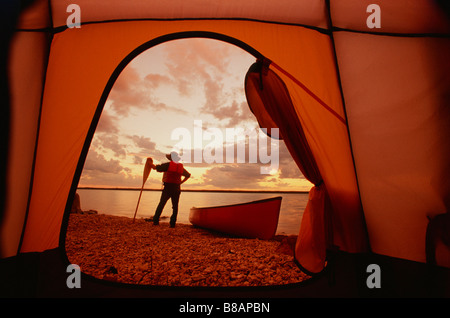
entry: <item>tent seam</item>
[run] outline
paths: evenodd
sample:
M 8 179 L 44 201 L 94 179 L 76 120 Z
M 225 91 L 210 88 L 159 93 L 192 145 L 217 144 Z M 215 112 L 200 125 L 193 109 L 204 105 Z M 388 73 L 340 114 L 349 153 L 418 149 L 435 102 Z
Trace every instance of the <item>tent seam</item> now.
M 343 28 L 332 26 L 331 29 L 331 33 L 334 32 L 345 32 L 362 34 L 371 35 L 381 36 L 400 37 L 425 37 L 446 38 L 450 38 L 450 34 L 448 33 L 407 33 L 385 32 L 374 32 L 362 30 Z
M 450 38 L 450 33 L 439 33 L 435 32 L 417 33 L 382 32 L 378 31 L 361 30 L 332 26 L 328 29 L 305 24 L 284 22 L 245 18 L 174 18 L 170 19 L 156 18 L 131 18 L 129 19 L 117 19 L 93 21 L 81 22 L 80 25 L 87 25 L 109 23 L 149 21 L 163 22 L 178 21 L 242 21 L 280 25 L 301 27 L 314 30 L 320 33 L 329 35 L 333 32 L 346 32 L 378 36 L 401 37 L 417 37 Z M 43 28 L 29 29 L 19 28 L 15 29 L 15 32 L 48 32 L 59 33 L 68 29 L 67 25 Z
M 350 152 L 353 164 L 353 169 L 355 174 L 356 188 L 357 186 L 359 200 L 362 211 L 361 215 L 363 222 L 364 230 L 366 238 L 367 245 L 370 251 L 370 241 L 368 235 L 367 224 L 365 219 L 364 208 L 362 201 L 358 175 L 357 171 L 356 164 L 351 136 L 350 131 L 350 126 L 348 120 L 346 104 L 345 100 L 345 96 L 342 85 L 339 65 L 333 33 L 333 28 L 334 30 L 331 14 L 331 9 L 330 0 L 326 0 L 327 11 L 328 15 L 328 22 L 331 30 L 330 35 L 330 39 L 333 52 L 333 58 L 336 70 L 337 78 L 338 83 L 342 102 L 342 106 L 345 118 L 346 123 L 347 135 L 348 136 Z
M 322 106 L 332 114 L 338 119 L 345 125 L 347 126 L 347 124 L 346 119 L 343 118 L 334 110 L 314 93 L 305 85 L 296 78 L 291 74 L 282 68 L 278 65 L 272 61 L 272 65 L 278 70 L 288 77 L 304 90 L 304 91 L 312 97 Z
M 45 70 L 43 76 L 42 89 L 41 93 L 39 111 L 37 121 L 36 134 L 31 171 L 28 193 L 27 205 L 23 224 L 22 231 L 17 250 L 17 254 L 20 254 L 27 226 L 29 213 L 33 191 L 34 183 L 34 178 L 36 167 L 36 162 L 39 143 L 43 105 L 44 94 L 45 90 L 49 60 L 50 59 L 51 45 L 53 41 L 53 33 L 49 32 L 43 32 L 49 34 L 49 38 L 46 55 L 47 53 L 46 59 L 44 64 Z M 48 0 L 49 6 L 49 15 L 50 21 L 52 18 L 50 3 L 50 0 Z
M 328 29 L 304 24 L 264 20 L 248 18 L 243 18 L 236 17 L 232 18 L 170 18 L 166 19 L 162 18 L 141 18 L 119 19 L 92 21 L 81 22 L 80 25 L 85 25 L 122 22 L 156 21 L 157 22 L 184 21 L 243 21 L 261 23 L 273 24 L 289 26 L 294 26 L 307 28 L 321 33 L 328 34 L 329 30 Z M 29 32 L 45 32 L 50 30 L 56 33 L 62 32 L 69 28 L 66 24 L 61 26 L 56 26 L 47 28 L 27 29 L 16 29 L 16 31 Z

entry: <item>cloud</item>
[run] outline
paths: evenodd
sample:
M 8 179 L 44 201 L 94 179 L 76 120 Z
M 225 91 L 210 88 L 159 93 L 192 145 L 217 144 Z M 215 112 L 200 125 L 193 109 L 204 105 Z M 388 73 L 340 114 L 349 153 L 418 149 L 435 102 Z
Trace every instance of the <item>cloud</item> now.
M 118 187 L 116 186 L 125 187 L 132 187 L 136 188 L 142 186 L 142 176 L 133 175 L 125 172 L 120 172 L 115 174 L 111 173 L 106 174 L 98 171 L 89 171 L 81 176 L 79 184 L 81 186 L 103 186 Z
M 119 136 L 115 134 L 97 134 L 95 139 L 93 143 L 96 149 L 101 150 L 101 149 L 106 150 L 111 150 L 114 154 L 117 157 L 121 158 L 125 158 L 127 153 L 126 147 L 128 145 L 119 143 Z
M 214 187 L 224 189 L 261 189 L 261 185 L 257 183 L 265 180 L 267 176 L 260 173 L 260 165 L 256 164 L 224 164 L 226 165 L 211 167 L 213 168 L 207 170 L 203 176 L 203 181 L 206 187 Z
M 89 174 L 90 171 L 97 171 L 103 173 L 108 173 L 117 174 L 125 169 L 120 165 L 120 161 L 112 159 L 107 160 L 102 154 L 98 154 L 95 150 L 91 149 L 89 152 L 85 162 L 83 173 Z
M 133 175 L 130 169 L 121 165 L 119 160 L 113 159 L 106 159 L 104 155 L 98 153 L 94 149 L 90 149 L 84 167 L 82 175 L 81 174 L 79 185 L 82 186 L 111 186 L 134 187 L 138 187 L 142 182 L 142 177 L 139 175 Z
M 284 143 L 285 142 L 280 142 L 279 152 L 280 174 L 280 178 L 288 178 L 305 179 L 300 169 L 297 165 L 289 152 L 289 151 Z
M 181 79 L 181 92 L 188 95 L 190 91 L 184 89 L 196 84 L 195 80 L 203 82 L 205 78 L 213 78 L 218 79 L 223 77 L 229 75 L 228 67 L 230 63 L 230 46 L 219 41 L 210 40 L 206 41 L 202 39 L 189 39 L 170 42 L 166 44 L 164 48 L 167 56 L 166 65 L 168 72 L 172 79 Z
M 153 88 L 157 88 L 161 86 L 162 85 L 169 85 L 174 83 L 172 79 L 168 76 L 163 75 L 159 74 L 150 73 L 144 77 L 145 82 L 147 86 L 148 87 Z
M 118 118 L 107 111 L 103 111 L 99 121 L 96 128 L 96 133 L 119 133 L 119 131 Z
M 202 111 L 209 114 L 213 115 L 217 119 L 224 122 L 223 127 L 236 127 L 241 125 L 245 122 L 255 121 L 255 119 L 249 110 L 248 105 L 245 101 L 240 103 L 235 100 L 230 101 L 224 101 L 217 104 L 207 103 L 203 106 Z
M 129 112 L 131 107 L 135 107 L 142 108 L 143 106 L 149 99 L 140 87 L 141 78 L 140 78 L 138 73 L 132 66 L 128 65 L 122 72 L 116 81 L 111 91 L 109 96 L 109 100 L 112 101 L 111 107 L 115 112 L 121 116 L 127 116 Z
M 227 163 L 220 165 L 211 165 L 201 177 L 200 183 L 203 185 L 199 188 L 214 188 L 235 190 L 240 189 L 262 190 L 285 189 L 289 189 L 298 190 L 303 187 L 309 188 L 308 183 L 304 177 L 296 164 L 293 160 L 283 142 L 281 142 L 279 149 L 279 160 L 278 173 L 271 175 L 261 173 L 261 167 L 267 167 L 269 164 L 253 163 L 248 163 L 248 157 L 245 163 Z M 301 182 L 297 188 L 290 183 L 295 180 Z M 206 164 L 194 164 L 192 166 L 206 166 Z
M 151 156 L 154 160 L 158 158 L 165 158 L 165 153 L 156 148 L 156 143 L 152 141 L 149 137 L 134 135 L 130 136 L 126 136 L 134 143 L 132 144 L 138 148 L 138 150 L 134 152 L 128 154 L 133 156 L 133 164 L 142 164 L 144 159 Z
M 136 135 L 128 136 L 128 138 L 132 140 L 136 146 L 140 148 L 142 151 L 149 152 L 155 151 L 156 147 L 156 143 L 152 141 L 151 140 L 149 137 L 140 136 Z
M 141 164 L 143 163 L 143 159 L 142 157 L 138 155 L 134 155 L 133 158 L 133 163 L 136 164 Z
M 151 109 L 157 111 L 170 111 L 182 114 L 189 114 L 183 109 L 170 103 L 174 102 L 166 99 L 167 95 L 174 95 L 199 98 L 199 93 L 203 93 L 205 101 L 200 110 L 203 114 L 208 114 L 220 120 L 228 120 L 227 124 L 237 124 L 243 120 L 247 120 L 251 118 L 244 96 L 243 83 L 235 83 L 235 74 L 230 71 L 233 59 L 233 53 L 237 49 L 221 41 L 198 39 L 191 39 L 167 42 L 163 47 L 165 59 L 164 61 L 165 73 L 149 73 L 144 76 L 140 75 L 135 66 L 130 64 L 122 71 L 110 93 L 111 108 L 118 115 L 122 117 L 129 116 L 132 109 Z M 148 59 L 155 58 L 149 50 Z M 163 87 L 166 91 L 160 91 Z
M 206 41 L 198 39 L 194 39 L 187 41 L 180 41 L 176 43 L 172 43 L 166 47 L 167 57 L 168 59 L 166 63 L 168 73 L 172 81 L 181 95 L 192 96 L 193 92 L 202 91 L 204 95 L 205 101 L 199 110 L 203 114 L 208 114 L 219 120 L 226 120 L 225 125 L 237 125 L 242 121 L 252 119 L 252 115 L 249 111 L 245 98 L 243 83 L 230 82 L 230 78 L 233 78 L 230 68 L 232 61 L 231 46 L 219 41 Z
M 203 110 L 207 110 L 205 111 L 210 112 L 215 108 L 220 107 L 224 102 L 224 98 L 222 97 L 222 93 L 224 90 L 224 84 L 207 76 L 205 79 L 204 85 L 204 89 L 206 100 L 206 102 L 204 106 L 203 105 Z
M 110 107 L 119 117 L 128 117 L 133 109 L 138 109 L 142 110 L 149 109 L 156 111 L 171 111 L 184 114 L 185 110 L 169 105 L 159 100 L 156 90 L 163 85 L 167 85 L 172 84 L 172 80 L 166 76 L 155 74 L 149 74 L 143 78 L 139 74 L 135 68 L 131 65 L 128 65 L 122 72 L 118 78 L 111 91 L 108 100 L 111 102 Z

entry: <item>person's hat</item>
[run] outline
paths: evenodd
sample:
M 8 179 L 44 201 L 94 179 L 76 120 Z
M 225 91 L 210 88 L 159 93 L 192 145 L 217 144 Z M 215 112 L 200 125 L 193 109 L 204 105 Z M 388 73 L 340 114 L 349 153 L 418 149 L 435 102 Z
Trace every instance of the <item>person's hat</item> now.
M 166 155 L 167 159 L 168 159 L 172 161 L 176 162 L 180 161 L 180 158 L 177 152 L 173 151 L 171 153 Z

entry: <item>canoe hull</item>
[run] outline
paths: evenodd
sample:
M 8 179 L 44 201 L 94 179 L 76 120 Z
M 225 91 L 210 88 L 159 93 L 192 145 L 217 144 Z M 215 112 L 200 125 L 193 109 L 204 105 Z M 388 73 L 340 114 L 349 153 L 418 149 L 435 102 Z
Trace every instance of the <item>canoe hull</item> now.
M 277 229 L 282 197 L 276 197 L 267 199 L 232 205 L 209 207 L 203 207 L 199 208 L 195 207 L 191 208 L 189 219 L 192 224 L 196 226 L 236 236 L 249 238 L 270 239 L 275 235 Z

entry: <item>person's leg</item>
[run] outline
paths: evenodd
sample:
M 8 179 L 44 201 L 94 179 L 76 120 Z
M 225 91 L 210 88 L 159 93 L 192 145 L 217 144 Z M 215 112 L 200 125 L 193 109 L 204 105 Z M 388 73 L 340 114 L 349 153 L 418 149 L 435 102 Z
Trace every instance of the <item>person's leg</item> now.
M 170 220 L 170 227 L 175 227 L 176 222 L 177 218 L 179 201 L 180 195 L 180 188 L 179 186 L 175 186 L 171 194 L 172 208 L 173 211 Z
M 153 223 L 154 225 L 158 225 L 160 216 L 165 206 L 165 205 L 170 197 L 170 192 L 164 186 L 163 192 L 162 190 L 160 201 L 153 217 Z

